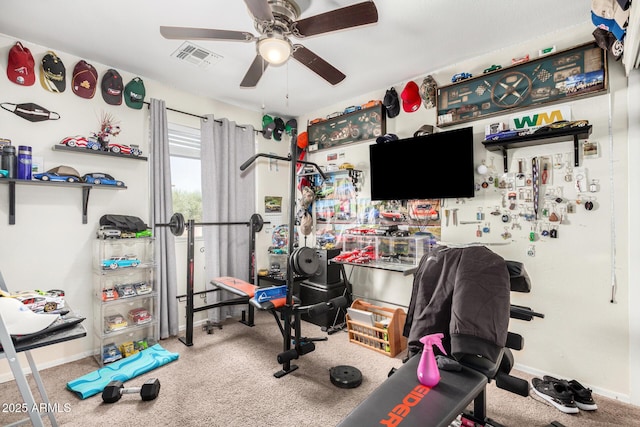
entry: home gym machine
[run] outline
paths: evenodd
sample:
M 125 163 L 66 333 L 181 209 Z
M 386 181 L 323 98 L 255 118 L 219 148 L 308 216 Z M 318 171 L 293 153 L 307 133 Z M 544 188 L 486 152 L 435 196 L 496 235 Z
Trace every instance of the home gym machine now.
M 176 296 L 180 300 L 186 297 L 186 336 L 178 339 L 187 346 L 193 346 L 193 326 L 195 313 L 209 309 L 225 306 L 248 304 L 248 298 L 236 298 L 199 307 L 194 307 L 194 296 L 214 292 L 220 289 L 214 289 L 194 292 L 194 243 L 195 239 L 194 228 L 198 226 L 249 226 L 249 257 L 250 261 L 248 275 L 250 282 L 254 283 L 255 271 L 255 239 L 256 233 L 260 232 L 266 223 L 260 215 L 256 213 L 251 216 L 249 222 L 196 222 L 192 219 L 185 222 L 184 216 L 180 213 L 174 213 L 168 224 L 155 224 L 156 227 L 168 227 L 174 236 L 181 236 L 187 231 L 187 294 Z M 243 319 L 249 326 L 253 326 L 253 307 L 248 305 L 249 317 L 246 321 L 244 310 L 242 315 Z
M 302 338 L 300 333 L 301 319 L 302 314 L 316 315 L 334 308 L 347 306 L 347 300 L 343 296 L 335 298 L 326 303 L 315 304 L 311 306 L 300 306 L 294 299 L 293 291 L 294 287 L 294 273 L 304 274 L 317 271 L 319 263 L 316 251 L 306 247 L 300 247 L 294 250 L 294 234 L 296 214 L 295 204 L 296 199 L 297 163 L 313 166 L 322 178 L 326 180 L 326 176 L 317 164 L 293 158 L 297 145 L 297 129 L 293 128 L 291 134 L 290 154 L 286 157 L 263 153 L 258 153 L 251 157 L 240 166 L 240 170 L 244 171 L 260 157 L 290 162 L 290 203 L 288 223 L 289 236 L 287 257 L 288 267 L 286 273 L 286 284 L 287 288 L 285 305 L 278 309 L 283 323 L 278 322 L 283 336 L 283 350 L 277 357 L 278 363 L 282 364 L 282 369 L 273 375 L 278 378 L 296 370 L 298 366 L 291 364 L 291 361 L 314 350 L 315 346 L 313 342 L 318 339 Z

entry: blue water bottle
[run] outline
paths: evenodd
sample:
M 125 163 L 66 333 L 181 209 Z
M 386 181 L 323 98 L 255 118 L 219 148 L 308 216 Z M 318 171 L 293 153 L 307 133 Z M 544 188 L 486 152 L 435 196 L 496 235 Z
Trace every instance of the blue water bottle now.
M 17 168 L 17 174 L 16 178 L 23 180 L 32 180 L 32 147 L 28 146 L 22 146 L 22 145 L 18 147 Z

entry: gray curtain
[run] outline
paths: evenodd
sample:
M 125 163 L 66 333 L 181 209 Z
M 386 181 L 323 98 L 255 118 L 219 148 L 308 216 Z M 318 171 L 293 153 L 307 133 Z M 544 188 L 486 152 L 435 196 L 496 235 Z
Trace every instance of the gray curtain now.
M 249 125 L 239 126 L 225 118 L 214 120 L 213 115 L 207 115 L 201 122 L 201 161 L 203 222 L 249 222 L 251 215 L 256 211 L 254 167 L 241 172 L 239 166 L 255 153 L 255 135 L 253 127 Z M 221 276 L 230 276 L 249 281 L 249 253 L 250 227 L 242 225 L 236 226 L 216 226 L 202 227 L 205 247 L 205 275 L 207 282 L 206 287 L 210 288 L 209 279 Z M 237 314 L 238 307 L 231 306 L 208 310 L 209 321 L 216 323 Z M 207 294 L 207 304 L 230 298 L 230 295 L 214 292 Z
M 150 112 L 151 144 L 150 155 L 152 176 L 151 177 L 151 195 L 153 203 L 152 224 L 169 223 L 173 212 L 168 130 L 165 101 L 151 98 L 150 103 Z M 154 228 L 155 244 L 156 273 L 155 277 L 157 289 L 159 293 L 160 339 L 178 335 L 179 321 L 178 317 L 176 260 L 175 249 L 175 238 L 167 227 Z

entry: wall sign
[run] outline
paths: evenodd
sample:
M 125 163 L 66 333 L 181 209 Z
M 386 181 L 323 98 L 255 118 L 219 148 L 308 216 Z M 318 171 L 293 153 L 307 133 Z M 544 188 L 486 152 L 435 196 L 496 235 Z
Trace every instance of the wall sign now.
M 563 102 L 572 99 L 595 95 L 607 90 L 608 82 L 606 52 L 594 42 L 582 45 L 521 64 L 508 67 L 442 87 L 438 89 L 438 116 L 437 125 L 443 127 L 488 117 L 543 104 Z
M 362 108 L 350 113 L 343 114 L 308 125 L 309 147 L 309 151 L 313 151 L 356 142 L 361 142 L 375 138 L 386 133 L 386 121 L 382 103 L 369 108 Z

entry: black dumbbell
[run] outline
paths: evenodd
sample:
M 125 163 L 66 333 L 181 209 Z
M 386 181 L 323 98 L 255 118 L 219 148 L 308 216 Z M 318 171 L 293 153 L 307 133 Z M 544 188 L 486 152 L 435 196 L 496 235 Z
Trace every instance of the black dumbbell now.
M 102 400 L 106 403 L 115 403 L 121 398 L 122 394 L 140 393 L 142 400 L 147 401 L 153 400 L 158 396 L 160 389 L 160 383 L 158 379 L 153 378 L 148 380 L 140 387 L 124 388 L 123 382 L 115 380 L 108 383 L 108 384 L 104 389 L 102 393 Z

